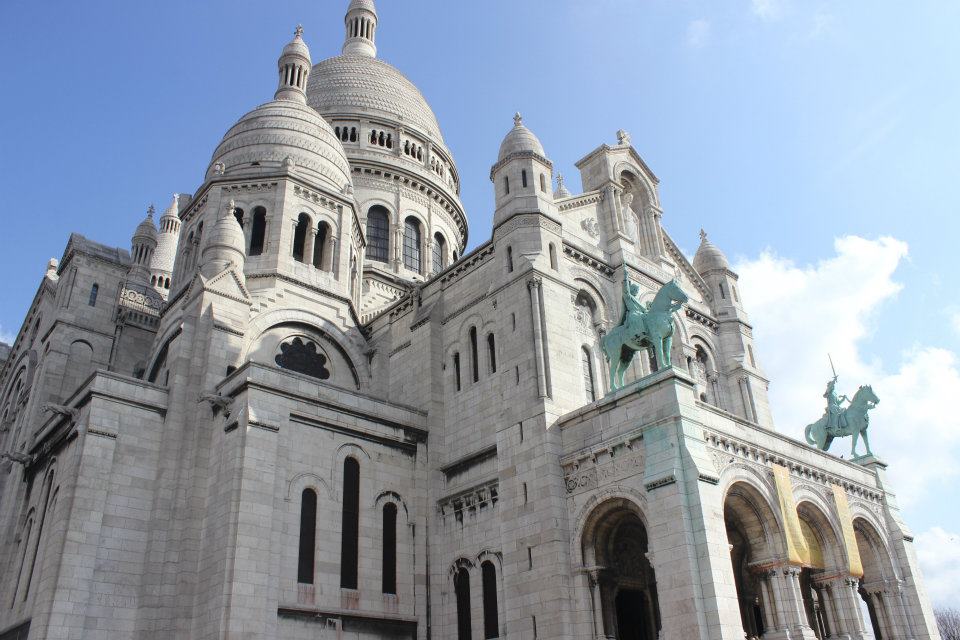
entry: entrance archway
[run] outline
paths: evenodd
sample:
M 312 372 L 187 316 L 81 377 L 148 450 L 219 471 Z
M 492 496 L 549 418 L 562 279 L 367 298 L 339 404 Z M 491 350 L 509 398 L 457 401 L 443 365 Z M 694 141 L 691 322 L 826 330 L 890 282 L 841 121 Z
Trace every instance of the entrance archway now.
M 863 518 L 856 518 L 854 522 L 854 530 L 864 574 L 859 584 L 858 592 L 867 614 L 869 626 L 877 640 L 883 640 L 898 637 L 898 632 L 894 622 L 900 609 L 900 603 L 894 599 L 894 595 L 887 590 L 887 586 L 898 582 L 888 550 L 882 538 L 873 525 Z
M 746 638 L 761 637 L 772 629 L 785 628 L 785 620 L 778 619 L 775 595 L 776 586 L 770 583 L 770 572 L 766 569 L 779 563 L 783 555 L 780 527 L 769 501 L 753 486 L 745 482 L 735 482 L 729 489 L 724 501 L 724 516 L 743 630 Z
M 654 571 L 648 559 L 648 541 L 646 528 L 635 505 L 624 499 L 612 499 L 598 506 L 589 519 L 582 541 L 585 566 L 591 569 L 593 594 L 597 631 L 607 637 L 619 640 L 657 640 L 660 628 L 660 618 Z
M 820 640 L 836 636 L 842 627 L 840 608 L 843 600 L 835 581 L 837 575 L 847 575 L 848 567 L 838 534 L 822 509 L 810 501 L 802 501 L 797 507 L 802 535 L 807 545 L 809 560 L 800 573 L 800 588 L 807 622 Z

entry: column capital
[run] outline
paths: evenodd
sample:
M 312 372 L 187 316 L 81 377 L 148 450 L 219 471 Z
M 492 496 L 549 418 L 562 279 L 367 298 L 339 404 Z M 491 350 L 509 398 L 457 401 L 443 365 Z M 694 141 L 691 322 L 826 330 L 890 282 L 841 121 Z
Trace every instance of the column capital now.
M 541 288 L 542 284 L 542 277 L 538 276 L 533 276 L 527 281 L 527 285 L 529 289 Z

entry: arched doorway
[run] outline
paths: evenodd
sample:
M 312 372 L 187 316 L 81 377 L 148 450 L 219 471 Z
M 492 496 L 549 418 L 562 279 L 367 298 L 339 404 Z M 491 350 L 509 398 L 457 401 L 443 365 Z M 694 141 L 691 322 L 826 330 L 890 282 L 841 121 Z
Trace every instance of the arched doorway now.
M 891 584 L 897 584 L 898 580 L 894 572 L 888 549 L 881 536 L 873 525 L 863 518 L 856 518 L 854 522 L 854 530 L 864 575 L 859 582 L 858 591 L 865 613 L 864 617 L 868 627 L 877 640 L 885 640 L 899 636 L 895 621 L 900 610 L 900 602 L 895 599 L 896 595 L 886 588 Z
M 800 527 L 808 552 L 808 562 L 802 569 L 800 575 L 800 588 L 807 622 L 820 640 L 833 637 L 845 631 L 841 611 L 845 598 L 842 581 L 838 582 L 836 577 L 848 575 L 848 566 L 838 534 L 822 509 L 809 501 L 803 501 L 797 505 Z
M 783 556 L 780 527 L 768 499 L 755 487 L 745 482 L 735 482 L 729 489 L 724 501 L 724 516 L 743 630 L 746 638 L 761 637 L 766 633 L 775 629 L 786 629 L 787 621 L 782 612 L 777 612 L 775 596 L 776 585 L 771 583 L 769 567 L 778 564 Z
M 613 499 L 596 508 L 585 530 L 582 543 L 585 566 L 591 569 L 595 620 L 598 633 L 617 640 L 656 640 L 660 630 L 660 617 L 655 575 L 648 558 L 648 540 L 646 528 L 635 505 L 626 499 Z

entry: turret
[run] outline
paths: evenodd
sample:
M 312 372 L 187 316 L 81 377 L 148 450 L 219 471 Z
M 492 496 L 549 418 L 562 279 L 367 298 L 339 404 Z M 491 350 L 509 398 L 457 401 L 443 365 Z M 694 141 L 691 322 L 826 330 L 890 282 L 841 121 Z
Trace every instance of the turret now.
M 302 38 L 303 32 L 302 26 L 298 25 L 295 31 L 294 39 L 285 46 L 278 61 L 279 83 L 275 96 L 275 100 L 290 100 L 306 104 L 306 90 L 308 77 L 312 67 L 309 49 Z
M 376 50 L 375 40 L 378 17 L 373 0 L 352 0 L 345 17 L 346 34 L 342 52 L 346 56 L 357 56 L 376 57 Z
M 181 222 L 179 218 L 179 194 L 174 194 L 172 202 L 160 218 L 156 249 L 150 263 L 150 282 L 154 289 L 166 299 L 170 290 L 172 273 L 178 245 Z
M 496 207 L 494 217 L 494 228 L 517 213 L 538 211 L 547 213 L 553 210 L 552 173 L 552 163 L 546 156 L 542 145 L 536 135 L 524 125 L 521 115 L 517 113 L 514 117 L 514 126 L 501 143 L 497 163 L 491 168 L 490 179 L 494 183 Z
M 693 266 L 705 281 L 712 295 L 711 308 L 719 324 L 719 348 L 722 355 L 719 367 L 726 377 L 729 401 L 733 404 L 734 412 L 765 427 L 774 428 L 767 395 L 768 382 L 764 376 L 754 352 L 751 327 L 738 290 L 738 276 L 730 267 L 728 260 L 722 251 L 709 240 L 705 231 L 701 230 L 701 243 L 694 257 Z
M 234 200 L 230 200 L 220 211 L 216 222 L 210 231 L 202 250 L 200 272 L 206 278 L 210 278 L 224 271 L 231 264 L 235 265 L 238 273 L 242 273 L 245 261 L 245 244 L 243 231 L 234 214 L 236 207 Z
M 147 216 L 138 226 L 132 238 L 131 249 L 132 264 L 129 271 L 128 280 L 141 284 L 148 284 L 150 277 L 150 266 L 152 257 L 157 245 L 157 232 L 153 222 L 154 206 L 150 204 Z

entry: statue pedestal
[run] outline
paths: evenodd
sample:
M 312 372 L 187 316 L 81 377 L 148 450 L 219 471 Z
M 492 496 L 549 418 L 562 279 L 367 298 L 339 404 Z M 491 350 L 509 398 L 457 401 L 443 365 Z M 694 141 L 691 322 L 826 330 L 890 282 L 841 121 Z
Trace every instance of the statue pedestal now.
M 851 462 L 864 466 L 874 471 L 885 471 L 888 465 L 878 457 L 875 455 L 863 455 L 851 459 Z

